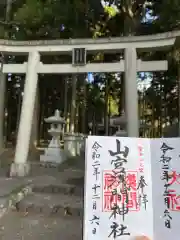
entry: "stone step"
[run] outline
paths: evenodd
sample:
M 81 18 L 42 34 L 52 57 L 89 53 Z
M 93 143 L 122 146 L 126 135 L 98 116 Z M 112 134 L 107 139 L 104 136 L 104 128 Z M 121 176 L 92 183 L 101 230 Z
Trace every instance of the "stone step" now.
M 39 239 L 48 240 L 57 240 L 61 239 L 66 240 L 78 240 L 82 239 L 82 219 L 79 217 L 71 217 L 67 216 L 63 217 L 46 217 L 45 215 L 35 214 L 37 215 L 32 214 L 28 214 L 13 212 L 9 212 L 1 219 L 0 224 L 0 239 L 7 240 L 18 240 L 22 239 L 31 240 L 41 240 Z
M 61 169 L 61 166 L 56 164 L 48 163 L 34 162 L 30 162 L 31 164 L 31 169 L 30 176 L 38 176 L 47 175 L 51 175 L 53 176 L 58 174 L 59 176 L 62 175 L 66 175 L 68 179 L 70 176 L 77 177 L 77 178 L 83 176 L 84 176 L 84 170 L 71 168 L 72 167 L 68 167 L 65 169 Z
M 62 183 L 54 183 L 56 184 L 52 184 L 46 185 L 48 184 L 42 185 L 34 184 L 36 185 L 32 186 L 32 190 L 34 193 L 38 193 L 55 194 L 61 194 L 68 195 L 83 196 L 83 188 L 82 188 L 78 186 Z
M 48 194 L 32 193 L 23 199 L 23 200 L 16 204 L 16 210 L 20 212 L 37 213 L 42 213 L 48 216 L 56 215 L 61 216 L 69 215 L 70 216 L 82 216 L 83 214 L 83 198 L 79 196 L 72 196 L 61 194 Z
M 31 162 L 31 167 L 36 167 L 34 168 L 38 167 L 51 168 L 58 168 L 59 166 L 59 164 L 50 162 L 44 162 L 36 161 L 38 162 L 31 161 L 30 164 Z

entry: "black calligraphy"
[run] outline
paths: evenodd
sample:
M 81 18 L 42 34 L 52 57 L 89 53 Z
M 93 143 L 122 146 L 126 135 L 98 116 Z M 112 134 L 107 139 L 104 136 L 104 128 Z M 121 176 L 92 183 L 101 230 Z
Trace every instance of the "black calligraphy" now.
M 114 236 L 113 237 L 113 239 L 115 239 L 119 236 L 131 235 L 130 234 L 128 231 L 127 233 L 127 226 L 125 226 L 122 224 L 121 223 L 119 227 L 119 224 L 115 222 L 114 221 L 110 227 L 112 229 L 111 232 L 108 237 Z
M 169 182 L 170 176 L 169 171 L 170 167 L 169 166 L 171 159 L 171 157 L 166 155 L 167 152 L 173 150 L 173 148 L 169 146 L 165 143 L 163 143 L 161 147 L 162 154 L 160 158 L 160 162 L 162 163 L 162 175 L 161 180 L 164 181 L 164 194 L 163 192 L 165 208 L 163 217 L 165 220 L 165 227 L 169 229 L 171 228 L 171 222 L 172 218 L 170 214 L 170 202 L 169 187 L 171 184 Z
M 100 180 L 100 150 L 102 147 L 98 142 L 94 142 L 92 148 L 92 175 L 94 178 L 94 180 L 92 184 L 92 210 L 93 216 L 91 220 L 90 221 L 93 226 L 92 230 L 92 234 L 95 235 L 97 232 L 97 228 L 100 224 L 100 217 L 97 212 L 98 206 L 98 199 L 100 199 L 100 187 L 101 189 Z
M 129 209 L 128 208 L 128 189 L 126 183 L 127 178 L 125 166 L 123 166 L 127 163 L 128 159 L 129 149 L 127 146 L 122 147 L 120 140 L 116 139 L 116 149 L 115 151 L 111 150 L 108 150 L 109 154 L 111 158 L 110 162 L 113 167 L 113 170 L 111 174 L 107 174 L 105 177 L 104 182 L 109 183 L 107 186 L 107 190 L 112 189 L 112 190 L 110 197 L 111 204 L 115 198 L 121 200 L 122 200 L 122 202 L 121 206 L 117 204 L 117 200 L 111 208 L 111 213 L 109 219 L 113 221 L 110 226 L 111 231 L 108 237 L 113 237 L 114 239 L 118 237 L 126 235 L 130 235 L 131 234 L 127 231 L 127 227 L 122 224 L 119 225 L 116 221 L 117 221 L 117 215 L 122 216 L 123 223 L 125 219 L 125 215 L 128 214 Z M 130 183 L 128 186 L 130 190 Z

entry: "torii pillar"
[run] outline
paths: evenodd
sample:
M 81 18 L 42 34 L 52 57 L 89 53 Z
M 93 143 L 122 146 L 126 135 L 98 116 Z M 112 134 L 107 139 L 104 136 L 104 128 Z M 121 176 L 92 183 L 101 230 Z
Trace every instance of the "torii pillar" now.
M 137 81 L 137 56 L 136 49 L 134 48 L 126 48 L 125 51 L 125 78 L 125 109 L 127 120 L 127 128 L 126 130 L 128 134 L 128 137 L 139 137 L 139 121 L 138 104 L 138 100 Z
M 38 52 L 37 51 L 33 51 L 29 53 L 28 60 L 25 85 L 24 90 L 24 94 L 20 119 L 19 129 L 17 138 L 17 142 L 14 162 L 12 163 L 11 167 L 10 176 L 25 176 L 29 173 L 30 167 L 30 166 L 27 160 L 28 158 L 29 149 L 29 145 L 31 134 L 32 125 L 33 117 L 35 102 L 37 88 L 38 80 L 38 72 L 37 70 L 40 58 L 40 56 Z
M 130 47 L 125 49 L 124 69 L 125 73 L 125 111 L 127 119 L 127 129 L 126 129 L 128 138 L 129 137 L 139 137 L 139 130 L 140 124 L 139 120 L 138 103 L 138 99 L 137 80 L 137 72 L 150 71 L 148 72 L 155 71 L 166 71 L 168 68 L 168 63 L 165 59 L 165 61 L 142 61 L 137 59 L 137 52 L 135 47 Z

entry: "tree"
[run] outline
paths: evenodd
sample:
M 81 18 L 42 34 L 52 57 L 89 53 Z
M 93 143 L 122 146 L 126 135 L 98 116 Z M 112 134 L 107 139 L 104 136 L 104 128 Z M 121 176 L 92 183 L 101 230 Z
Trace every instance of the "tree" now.
M 14 24 L 14 33 L 16 37 L 20 36 L 20 39 L 44 39 L 67 38 L 71 38 L 86 37 L 90 36 L 90 31 L 88 31 L 88 27 L 90 22 L 95 21 L 95 17 L 98 19 L 103 9 L 101 4 L 99 0 L 95 1 L 95 0 L 86 1 L 80 0 L 65 1 L 41 0 L 26 0 L 25 3 L 22 2 L 21 6 L 15 9 L 14 10 L 13 19 L 12 23 Z M 18 31 L 16 30 L 18 25 Z
M 163 0 L 155 1 L 157 0 L 152 0 L 152 3 L 150 8 L 151 12 L 151 15 L 156 18 L 155 19 L 153 23 L 154 26 L 155 24 L 155 30 L 159 32 L 171 31 L 177 29 L 179 29 L 180 23 L 180 5 L 178 0 Z

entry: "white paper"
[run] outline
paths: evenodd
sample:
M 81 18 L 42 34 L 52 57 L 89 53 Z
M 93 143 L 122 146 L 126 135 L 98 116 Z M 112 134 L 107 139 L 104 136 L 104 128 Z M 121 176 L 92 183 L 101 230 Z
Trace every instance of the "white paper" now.
M 152 183 L 150 144 L 150 140 L 148 139 L 125 138 L 113 137 L 105 137 L 91 136 L 87 138 L 86 157 L 85 203 L 84 228 L 84 240 L 99 240 L 118 239 L 127 240 L 138 235 L 145 235 L 153 239 L 153 217 L 152 194 Z M 120 166 L 125 168 L 126 176 L 126 184 L 128 196 L 128 204 L 129 212 L 124 217 L 124 221 L 122 215 L 117 214 L 115 220 L 115 216 L 110 217 L 113 212 L 113 203 L 116 203 L 122 209 L 122 204 L 126 199 L 125 194 L 120 193 L 120 189 L 122 185 L 116 176 L 116 181 L 112 181 L 113 169 L 117 177 L 119 169 L 114 170 L 116 157 L 111 156 L 109 150 L 116 152 L 117 150 L 117 142 L 120 141 L 120 150 L 124 151 L 126 146 L 129 150 L 127 158 L 127 162 Z M 94 160 L 93 161 L 92 156 L 94 153 L 93 146 L 96 141 L 100 146 L 96 153 L 100 157 Z M 93 189 L 94 183 L 101 187 L 97 188 L 98 199 L 93 199 Z M 98 168 L 99 173 L 97 177 L 93 175 L 95 162 L 100 164 Z M 148 202 L 145 205 L 139 197 L 140 194 L 145 195 Z M 111 233 L 113 223 L 118 225 L 116 234 L 115 232 Z M 139 180 L 145 180 L 145 186 L 141 188 L 138 188 L 140 181 L 142 187 L 143 181 Z M 96 200 L 96 209 L 93 209 L 93 204 Z M 121 197 L 121 201 L 117 200 L 118 193 Z M 95 216 L 100 219 L 93 220 L 93 216 Z M 122 230 L 122 226 L 127 227 L 126 229 Z M 117 156 L 123 157 L 122 153 Z M 124 233 L 128 233 L 131 235 L 124 235 Z M 135 181 L 130 181 L 135 177 Z M 108 173 L 110 177 L 108 181 Z M 109 202 L 107 201 L 109 194 Z M 123 205 L 127 205 L 125 201 Z M 116 188 L 117 194 L 114 191 Z M 135 199 L 132 201 L 131 197 Z
M 180 240 L 180 138 L 169 138 L 167 139 L 161 139 L 151 140 L 152 177 L 153 181 L 153 199 L 154 221 L 154 239 L 157 240 L 161 239 L 166 240 Z M 164 186 L 167 182 L 164 178 L 166 177 L 165 172 L 163 178 L 163 163 L 167 164 L 168 160 L 169 169 L 167 169 L 166 165 L 164 171 L 168 171 L 168 174 L 171 178 L 167 181 L 171 185 L 167 188 L 169 192 L 169 210 L 165 204 L 163 195 L 165 190 Z M 163 149 L 165 157 L 170 157 L 170 159 L 166 159 L 161 158 L 163 154 Z M 170 228 L 165 227 L 165 221 L 167 221 L 166 223 L 170 224 Z M 166 146 L 173 148 L 172 150 L 165 150 Z M 163 144 L 167 144 L 162 147 Z M 169 216 L 167 215 L 169 211 Z

